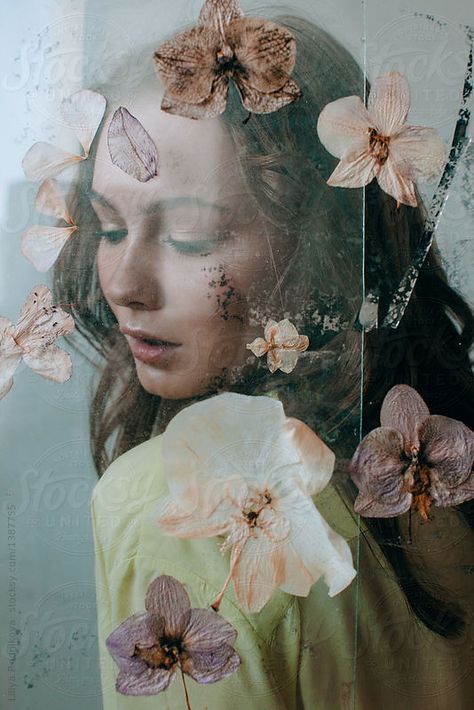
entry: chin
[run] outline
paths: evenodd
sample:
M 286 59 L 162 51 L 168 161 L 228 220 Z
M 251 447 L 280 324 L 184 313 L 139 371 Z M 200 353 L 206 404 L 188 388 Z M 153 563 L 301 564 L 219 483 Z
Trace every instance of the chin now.
M 137 375 L 140 383 L 145 390 L 149 393 L 167 400 L 178 400 L 191 398 L 203 395 L 209 391 L 209 383 L 205 383 L 202 379 L 194 379 L 191 381 L 185 377 L 179 377 L 179 375 L 170 375 L 169 372 L 163 371 L 150 373 L 144 372 L 142 368 L 137 366 Z

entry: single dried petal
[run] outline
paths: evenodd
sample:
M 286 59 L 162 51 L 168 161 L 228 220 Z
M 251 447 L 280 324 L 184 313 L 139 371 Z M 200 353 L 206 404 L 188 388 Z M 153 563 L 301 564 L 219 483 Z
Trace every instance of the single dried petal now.
M 84 150 L 86 157 L 88 156 L 91 144 L 96 134 L 106 108 L 106 101 L 105 97 L 97 92 L 87 89 L 83 89 L 74 93 L 62 102 L 62 115 L 64 120 L 75 133 Z
M 0 399 L 8 393 L 13 384 L 13 376 L 22 358 L 22 350 L 15 341 L 13 335 L 13 327 L 10 321 L 6 318 L 0 316 Z
M 334 101 L 326 105 L 319 115 L 317 126 L 317 132 L 321 142 L 328 152 L 340 159 L 346 152 L 351 151 L 355 148 L 359 149 L 363 140 L 362 146 L 368 149 L 368 129 L 371 123 L 367 110 L 359 96 L 349 96 Z
M 67 241 L 72 234 L 77 230 L 77 226 L 73 225 L 68 227 L 53 227 L 41 225 L 34 225 L 26 230 L 22 235 L 21 240 L 21 252 L 35 267 L 39 272 L 45 272 L 53 266 Z
M 278 348 L 272 351 L 272 357 L 274 358 L 274 362 L 278 362 L 278 368 L 282 371 L 288 374 L 292 372 L 297 365 L 298 357 L 298 352 L 293 350 L 285 349 L 278 349 Z
M 471 473 L 466 481 L 455 488 L 448 488 L 442 483 L 441 478 L 437 476 L 436 471 L 431 470 L 431 477 L 430 494 L 438 507 L 446 507 L 455 506 L 474 498 L 474 473 Z
M 261 610 L 271 597 L 283 579 L 281 567 L 276 562 L 275 557 L 272 553 L 275 547 L 266 536 L 260 532 L 256 536 L 248 538 L 235 564 L 232 576 L 234 591 L 240 606 L 246 613 L 255 613 Z M 281 544 L 276 548 L 281 550 Z
M 362 187 L 370 183 L 377 173 L 378 165 L 375 157 L 369 154 L 366 146 L 353 150 L 344 155 L 327 181 L 328 186 L 349 187 L 353 188 Z
M 62 383 L 70 379 L 72 372 L 72 361 L 70 355 L 65 351 L 55 346 L 50 346 L 43 352 L 24 352 L 23 359 L 26 365 L 39 374 L 47 379 L 57 382 Z
M 158 175 L 158 153 L 155 144 L 140 122 L 124 107 L 119 107 L 115 112 L 108 128 L 107 141 L 109 152 L 112 162 L 125 172 L 141 182 L 146 182 Z
M 312 496 L 322 491 L 329 482 L 333 472 L 335 463 L 335 455 L 314 432 L 311 428 L 301 421 L 295 418 L 287 418 L 284 428 L 285 433 L 291 441 L 291 445 L 296 448 L 303 466 L 298 470 L 297 479 L 300 483 L 304 492 Z
M 25 174 L 28 179 L 34 181 L 43 181 L 56 175 L 69 166 L 76 164 L 86 159 L 86 156 L 82 156 L 70 153 L 56 146 L 45 142 L 37 142 L 32 145 L 23 158 L 22 165 Z
M 283 319 L 277 323 L 275 330 L 274 337 L 275 343 L 280 346 L 283 345 L 291 347 L 298 342 L 299 337 L 300 337 L 296 328 L 288 319 Z
M 181 583 L 173 577 L 166 575 L 161 575 L 150 583 L 146 594 L 145 603 L 145 607 L 148 612 L 152 612 L 163 619 L 164 623 L 164 635 L 170 636 L 176 638 L 181 637 L 186 623 L 186 614 L 190 607 L 189 596 Z
M 410 94 L 408 82 L 404 76 L 398 72 L 388 72 L 375 79 L 371 88 L 368 100 L 368 112 L 372 121 L 370 125 L 374 124 L 380 134 L 386 137 L 391 136 L 406 120 L 410 106 Z
M 447 153 L 444 143 L 435 129 L 418 126 L 404 126 L 400 132 L 390 140 L 390 159 L 398 172 L 408 179 L 416 181 L 430 181 L 439 177 L 445 165 Z
M 119 673 L 116 680 L 116 690 L 124 695 L 135 696 L 145 696 L 154 695 L 167 689 L 170 683 L 176 676 L 176 666 L 172 666 L 170 669 L 154 668 L 145 667 L 141 672 L 134 674 L 123 672 Z
M 278 330 L 278 322 L 272 319 L 269 319 L 265 326 L 264 331 L 264 337 L 266 341 L 270 342 L 275 337 Z
M 188 513 L 170 496 L 164 496 L 158 503 L 152 514 L 153 521 L 161 530 L 163 534 L 176 536 L 182 538 L 195 538 L 208 537 L 227 533 L 230 523 L 231 510 L 222 505 L 209 516 L 201 516 L 196 513 Z
M 209 609 L 191 609 L 189 613 L 186 625 L 182 636 L 187 652 L 197 655 L 205 651 L 217 650 L 225 644 L 232 645 L 237 637 L 237 632 L 234 627 L 220 616 L 214 611 Z
M 363 439 L 356 449 L 349 466 L 349 473 L 359 489 L 360 494 L 373 501 L 379 501 L 384 500 L 388 503 L 398 502 L 403 494 L 404 473 L 410 462 L 403 456 L 403 436 L 398 430 L 381 427 L 373 430 Z
M 197 654 L 191 653 L 181 663 L 183 671 L 190 675 L 194 680 L 202 684 L 212 683 L 227 677 L 236 671 L 240 664 L 240 658 L 233 648 L 225 644 L 218 648 L 214 648 L 211 650 L 204 649 Z M 216 612 L 211 612 L 216 616 Z
M 238 0 L 206 0 L 199 15 L 198 24 L 213 28 L 217 31 L 222 33 L 225 27 L 233 20 L 244 15 L 243 14 Z
M 53 179 L 47 179 L 41 183 L 35 198 L 35 208 L 41 213 L 62 219 L 72 226 L 73 221 L 69 212 L 64 198 L 60 191 L 57 181 Z
M 399 172 L 397 166 L 398 164 L 394 163 L 390 155 L 385 163 L 381 166 L 377 176 L 377 180 L 380 187 L 384 192 L 391 196 L 400 203 L 415 207 L 417 206 L 417 200 L 413 182 L 405 177 Z
M 269 343 L 264 339 L 260 337 L 256 337 L 251 343 L 246 344 L 246 348 L 252 351 L 255 356 L 260 357 L 268 351 L 269 347 Z
M 402 514 L 408 511 L 412 504 L 413 497 L 411 493 L 405 492 L 401 492 L 399 497 L 390 500 L 386 498 L 377 499 L 366 492 L 360 492 L 354 504 L 354 511 L 364 517 L 375 517 L 379 518 L 394 517 Z
M 421 396 L 412 387 L 402 384 L 391 388 L 385 397 L 382 404 L 380 416 L 381 425 L 398 431 L 402 434 L 404 442 L 404 449 L 407 456 L 411 456 L 412 448 L 419 449 L 420 443 L 418 429 L 422 422 L 429 414 L 429 410 Z
M 222 114 L 225 110 L 227 101 L 229 86 L 229 80 L 224 74 L 216 78 L 212 85 L 210 95 L 200 103 L 192 104 L 177 100 L 165 93 L 162 100 L 161 106 L 161 110 L 167 113 L 193 119 L 210 119 Z
M 422 447 L 422 459 L 430 470 L 432 478 L 437 479 L 437 491 L 442 487 L 450 489 L 455 488 L 465 482 L 471 474 L 474 463 L 474 432 L 461 422 L 441 415 L 432 415 L 425 418 L 419 428 L 419 435 Z
M 282 360 L 280 356 L 281 350 L 277 350 L 273 348 L 268 351 L 267 356 L 267 365 L 271 373 L 273 373 L 279 369 L 282 364 Z
M 259 91 L 251 86 L 248 81 L 239 75 L 234 77 L 235 83 L 239 91 L 243 105 L 248 111 L 259 114 L 264 114 L 273 112 L 293 102 L 301 96 L 301 91 L 296 83 L 293 79 L 289 79 L 282 88 L 270 93 L 266 93 Z

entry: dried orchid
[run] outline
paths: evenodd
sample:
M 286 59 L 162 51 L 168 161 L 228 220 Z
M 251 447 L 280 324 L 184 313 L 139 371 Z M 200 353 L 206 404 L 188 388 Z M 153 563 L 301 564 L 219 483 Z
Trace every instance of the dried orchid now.
M 22 234 L 21 249 L 24 256 L 30 260 L 38 271 L 47 271 L 55 262 L 68 239 L 78 228 L 70 215 L 64 199 L 59 190 L 57 182 L 53 179 L 47 179 L 40 184 L 35 200 L 35 208 L 41 213 L 64 220 L 69 226 L 63 227 L 36 225 L 29 228 Z
M 230 551 L 230 571 L 212 606 L 217 610 L 231 580 L 239 603 L 246 612 L 258 612 L 278 588 L 290 594 L 306 596 L 315 582 L 323 575 L 331 597 L 343 590 L 355 576 L 350 550 L 345 540 L 331 529 L 316 508 L 311 498 L 325 487 L 332 474 L 335 456 L 304 422 L 285 416 L 281 402 L 269 397 L 225 393 L 194 404 L 180 411 L 169 424 L 162 437 L 162 454 L 170 492 L 162 498 L 153 514 L 153 519 L 164 534 L 185 538 L 199 538 L 221 535 L 227 536 L 220 549 Z
M 34 181 L 41 181 L 53 177 L 66 168 L 88 158 L 91 145 L 104 114 L 106 105 L 106 98 L 99 93 L 85 89 L 74 93 L 63 102 L 62 109 L 62 115 L 64 120 L 74 131 L 84 151 L 84 155 L 73 154 L 47 142 L 37 142 L 32 145 L 25 155 L 22 162 L 23 169 L 27 178 Z
M 19 320 L 13 325 L 7 318 L 0 317 L 0 398 L 6 395 L 12 387 L 14 373 L 21 360 L 33 370 L 44 377 L 62 383 L 70 378 L 72 371 L 71 359 L 68 353 L 54 345 L 54 341 L 61 336 L 69 333 L 75 328 L 72 316 L 52 304 L 52 294 L 45 285 L 38 285 L 29 295 L 22 309 Z
M 157 70 L 165 86 L 165 93 L 161 106 L 162 111 L 195 119 L 212 118 L 222 113 L 226 107 L 230 77 L 234 80 L 246 110 L 256 113 L 271 113 L 292 102 L 300 96 L 300 89 L 290 75 L 295 65 L 296 45 L 293 35 L 285 28 L 269 20 L 243 16 L 238 0 L 206 0 L 202 9 L 196 27 L 176 35 L 161 45 L 154 54 Z
M 158 172 L 158 155 L 156 145 L 142 125 L 125 107 L 119 107 L 115 112 L 110 123 L 107 136 L 108 149 L 112 162 L 125 172 L 141 182 L 145 182 L 157 176 Z
M 267 352 L 267 362 L 269 370 L 272 373 L 279 369 L 286 373 L 292 372 L 297 363 L 298 357 L 298 353 L 305 351 L 309 345 L 309 338 L 305 335 L 300 335 L 294 325 L 287 318 L 277 322 L 273 320 L 269 320 L 264 329 L 264 338 L 258 337 L 250 343 L 246 345 L 246 348 L 252 351 L 255 356 L 260 357 Z
M 405 77 L 397 72 L 389 72 L 375 79 L 369 95 L 367 109 L 358 96 L 344 97 L 328 104 L 320 114 L 317 125 L 318 134 L 322 143 L 329 152 L 341 160 L 327 182 L 329 185 L 344 187 L 363 187 L 376 178 L 382 190 L 396 199 L 398 203 L 417 206 L 414 182 L 418 180 L 431 180 L 440 174 L 446 159 L 446 151 L 442 140 L 434 129 L 421 126 L 410 126 L 405 124 L 410 105 L 409 85 Z
M 211 609 L 191 608 L 188 595 L 181 583 L 171 576 L 161 575 L 151 582 L 146 592 L 145 605 L 146 611 L 133 614 L 111 633 L 106 640 L 107 648 L 120 669 L 116 681 L 116 690 L 126 696 L 153 695 L 164 691 L 175 677 L 178 668 L 199 683 L 213 683 L 230 675 L 239 667 L 240 659 L 232 646 L 237 635 L 235 628 Z
M 427 521 L 432 504 L 442 507 L 457 505 L 474 497 L 474 432 L 459 421 L 441 415 L 431 415 L 421 396 L 412 388 L 406 385 L 397 385 L 388 392 L 383 402 L 381 412 L 381 427 L 374 429 L 360 443 L 350 463 L 350 473 L 359 489 L 359 494 L 355 502 L 355 511 L 366 517 L 393 517 L 404 513 L 411 509 L 418 512 L 423 520 Z

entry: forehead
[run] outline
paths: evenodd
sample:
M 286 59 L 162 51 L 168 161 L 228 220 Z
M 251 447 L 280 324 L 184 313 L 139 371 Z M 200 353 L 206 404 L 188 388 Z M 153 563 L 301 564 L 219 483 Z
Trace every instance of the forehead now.
M 160 110 L 161 95 L 158 89 L 155 94 L 149 92 L 135 101 L 129 110 L 142 124 L 153 140 L 157 148 L 159 159 L 159 175 L 144 184 L 126 174 L 111 162 L 107 145 L 107 133 L 113 110 L 104 124 L 99 138 L 92 185 L 94 190 L 104 195 L 112 205 L 123 206 L 122 197 L 126 193 L 128 202 L 136 207 L 145 206 L 152 201 L 183 195 L 224 200 L 241 195 L 245 191 L 244 184 L 237 162 L 233 143 L 219 119 L 193 120 L 168 114 Z

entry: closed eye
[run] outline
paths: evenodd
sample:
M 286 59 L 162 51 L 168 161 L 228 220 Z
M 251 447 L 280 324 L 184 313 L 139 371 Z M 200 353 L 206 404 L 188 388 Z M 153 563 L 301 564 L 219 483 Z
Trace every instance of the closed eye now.
M 97 237 L 102 238 L 111 243 L 118 243 L 127 236 L 129 230 L 123 229 L 118 230 L 103 231 L 99 230 L 94 233 Z

